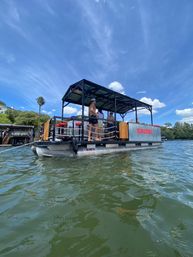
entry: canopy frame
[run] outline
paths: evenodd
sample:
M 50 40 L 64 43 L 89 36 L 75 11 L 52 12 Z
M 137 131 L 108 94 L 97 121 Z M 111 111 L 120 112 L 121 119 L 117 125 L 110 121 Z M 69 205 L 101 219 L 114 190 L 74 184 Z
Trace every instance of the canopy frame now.
M 64 107 L 71 103 L 83 106 L 82 107 L 82 141 L 84 137 L 84 110 L 85 106 L 89 106 L 91 98 L 96 98 L 96 107 L 109 112 L 113 112 L 115 117 L 116 122 L 116 115 L 119 114 L 122 118 L 124 120 L 125 115 L 130 112 L 135 112 L 135 120 L 138 124 L 138 112 L 139 108 L 142 109 L 146 109 L 150 112 L 151 118 L 151 123 L 153 126 L 153 117 L 152 106 L 148 104 L 138 100 L 114 91 L 90 81 L 85 79 L 83 79 L 71 85 L 67 90 L 65 94 L 62 99 L 62 120 L 64 116 Z

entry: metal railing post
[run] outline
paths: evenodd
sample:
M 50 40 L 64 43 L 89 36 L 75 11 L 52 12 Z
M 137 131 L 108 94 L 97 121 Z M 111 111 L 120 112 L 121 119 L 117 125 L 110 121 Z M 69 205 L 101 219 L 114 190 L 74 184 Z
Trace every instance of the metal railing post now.
M 151 125 L 153 125 L 153 119 L 152 108 L 152 106 L 150 110 L 151 118 Z
M 84 139 L 84 103 L 85 99 L 84 92 L 84 84 L 82 84 L 82 142 Z
M 56 117 L 54 115 L 54 119 L 53 130 L 52 140 L 55 141 L 55 135 L 56 121 Z

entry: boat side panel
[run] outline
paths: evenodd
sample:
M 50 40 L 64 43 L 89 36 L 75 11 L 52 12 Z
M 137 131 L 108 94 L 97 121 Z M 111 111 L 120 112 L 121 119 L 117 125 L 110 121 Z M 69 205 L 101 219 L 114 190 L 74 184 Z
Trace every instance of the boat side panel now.
M 161 131 L 160 127 L 155 126 L 151 125 L 147 125 L 134 123 L 129 123 L 129 141 L 132 142 L 161 142 Z
M 79 146 L 77 153 L 76 155 L 71 145 L 70 144 L 67 148 L 67 145 L 63 145 L 64 146 L 62 149 L 62 145 L 57 145 L 45 146 L 39 146 L 41 147 L 36 146 L 36 152 L 38 156 L 49 157 L 72 157 L 77 155 L 78 156 L 84 156 L 99 155 L 113 153 L 120 152 L 124 152 L 133 150 L 152 149 L 156 148 L 162 145 L 158 143 L 157 143 L 154 145 L 149 145 L 145 144 L 140 146 L 135 145 L 135 147 L 133 144 L 129 146 L 129 145 L 122 146 L 114 145 L 106 147 L 104 146 L 97 146 L 94 144 L 88 146 L 90 147 L 84 146 Z

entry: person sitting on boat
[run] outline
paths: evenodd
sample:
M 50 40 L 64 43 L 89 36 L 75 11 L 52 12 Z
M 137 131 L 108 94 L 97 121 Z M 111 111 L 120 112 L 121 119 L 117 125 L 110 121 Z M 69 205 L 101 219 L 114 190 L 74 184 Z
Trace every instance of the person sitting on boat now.
M 95 141 L 96 140 L 98 140 L 97 131 L 97 126 L 98 122 L 96 110 L 96 99 L 94 98 L 92 99 L 91 99 L 89 107 L 89 122 L 88 137 L 88 141 L 91 141 L 91 135 L 94 134 Z
M 98 118 L 98 138 L 101 142 L 103 130 L 103 123 L 104 115 L 102 111 L 102 109 L 98 109 L 98 114 L 97 112 Z
M 3 138 L 5 138 L 9 133 L 10 129 L 8 127 L 3 133 Z
M 107 118 L 107 130 L 108 132 L 107 137 L 111 138 L 114 137 L 115 127 L 115 120 L 113 116 L 113 112 L 110 112 Z
M 9 140 L 10 129 L 8 127 L 3 133 L 2 144 L 8 144 Z

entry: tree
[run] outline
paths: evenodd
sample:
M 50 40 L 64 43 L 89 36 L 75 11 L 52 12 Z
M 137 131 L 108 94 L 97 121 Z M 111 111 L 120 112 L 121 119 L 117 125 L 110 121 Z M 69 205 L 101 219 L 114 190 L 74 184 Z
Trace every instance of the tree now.
M 38 136 L 40 132 L 40 120 L 41 108 L 45 103 L 45 101 L 43 97 L 41 96 L 36 99 L 39 106 L 39 110 L 38 121 Z
M 2 101 L 0 99 L 0 106 L 6 106 L 6 104 Z
M 32 125 L 36 127 L 36 128 L 38 127 L 38 123 L 37 116 L 38 116 L 36 112 L 28 111 L 21 111 L 17 117 L 15 119 L 15 124 L 20 125 Z M 47 121 L 50 117 L 47 115 L 43 115 L 45 114 L 41 115 L 40 116 L 40 122 L 43 123 Z
M 7 109 L 5 113 L 6 113 L 7 116 L 12 123 L 15 123 L 15 120 L 16 118 L 22 111 L 12 109 L 8 108 L 10 109 Z
M 179 122 L 176 122 L 173 129 L 174 129 L 175 140 L 176 139 L 185 139 L 186 138 L 185 133 L 185 131 L 183 129 L 183 124 Z
M 173 127 L 171 126 L 173 125 L 169 122 L 164 123 L 165 126 L 169 128 Z
M 3 124 L 11 124 L 12 123 L 9 118 L 8 118 L 6 114 L 0 114 L 0 123 Z
M 174 139 L 175 138 L 173 129 L 172 128 L 168 128 L 164 126 L 162 126 L 161 129 L 161 136 L 162 136 L 170 140 L 170 139 Z
M 185 136 L 184 134 L 184 139 L 193 139 L 193 132 L 190 124 L 185 122 L 186 123 L 183 123 L 182 129 L 183 129 Z
M 37 127 L 38 124 L 37 119 L 37 113 L 30 111 L 22 111 L 15 119 L 15 124 L 20 125 L 32 125 Z
M 41 105 L 42 107 L 45 103 L 45 99 L 41 96 L 36 99 L 39 106 L 39 115 L 41 112 Z

